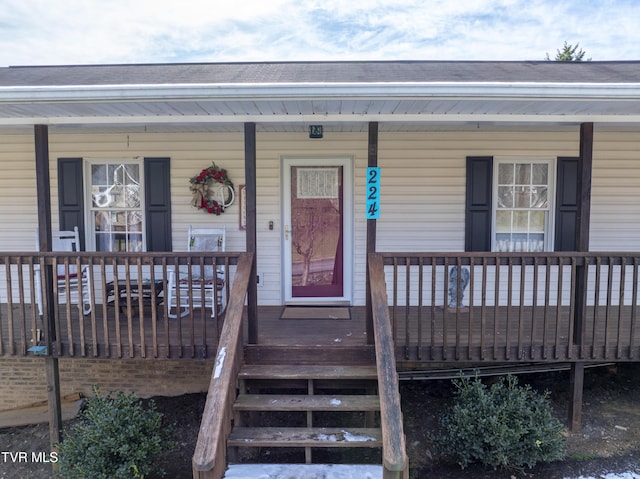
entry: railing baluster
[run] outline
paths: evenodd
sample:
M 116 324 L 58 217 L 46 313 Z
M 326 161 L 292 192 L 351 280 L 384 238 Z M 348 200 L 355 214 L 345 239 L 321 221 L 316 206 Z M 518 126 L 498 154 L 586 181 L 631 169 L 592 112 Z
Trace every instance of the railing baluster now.
M 77 283 L 77 287 L 78 319 L 79 332 L 80 350 L 80 357 L 86 357 L 86 339 L 83 310 L 83 296 L 82 265 L 79 257 L 75 257 L 76 276 L 75 280 Z M 70 298 L 70 291 L 68 291 L 69 295 Z
M 613 301 L 612 294 L 613 268 L 614 270 L 613 258 L 608 256 L 607 288 L 607 293 L 605 311 L 605 326 L 603 354 L 603 358 L 608 357 L 608 349 L 609 343 L 610 329 L 612 301 Z
M 511 319 L 510 314 L 513 303 L 513 258 L 510 256 L 508 260 L 508 296 L 506 312 L 506 322 L 505 345 L 505 359 L 510 361 L 510 341 Z
M 94 257 L 90 256 L 86 260 L 87 265 L 83 265 L 86 269 L 88 277 L 87 291 L 89 300 L 91 306 L 91 310 L 89 314 L 91 329 L 92 342 L 91 343 L 94 358 L 98 356 L 97 328 L 96 311 L 96 306 L 95 283 L 92 279 L 93 277 Z
M 474 258 L 470 256 L 469 261 L 470 261 L 469 268 L 470 275 L 469 280 L 469 299 L 468 326 L 467 324 L 468 334 L 467 360 L 471 360 L 472 358 L 473 330 L 473 321 L 474 299 L 474 281 L 475 271 Z
M 520 260 L 520 281 L 519 310 L 518 333 L 518 351 L 517 356 L 520 361 L 523 357 L 524 329 L 523 324 L 525 316 L 524 312 L 525 308 L 524 304 L 525 302 L 526 270 L 525 257 L 521 255 Z
M 485 358 L 485 351 L 486 343 L 485 338 L 486 330 L 487 294 L 487 275 L 488 265 L 486 256 L 483 256 L 482 261 L 482 282 L 481 305 L 481 316 L 480 339 L 480 357 L 483 361 Z
M 417 318 L 418 324 L 417 359 L 422 361 L 423 353 L 423 307 L 423 259 L 424 259 L 421 255 L 418 259 L 418 305 Z
M 637 256 L 633 258 L 633 274 L 632 297 L 630 325 L 630 336 L 629 359 L 631 360 L 635 359 L 635 339 L 636 329 L 635 327 L 638 321 L 636 316 L 637 312 L 638 290 L 638 279 L 639 259 Z
M 443 304 L 443 347 L 442 352 L 443 356 L 443 360 L 447 360 L 448 338 L 447 312 L 448 306 L 447 288 L 449 283 L 449 268 L 448 257 L 445 257 L 444 262 L 444 269 Z
M 143 275 L 142 260 L 141 256 L 136 258 L 137 275 L 138 297 L 137 296 L 140 343 L 140 355 L 142 358 L 146 358 L 146 343 L 144 307 L 145 307 L 143 297 L 143 286 L 146 281 Z M 153 290 L 155 289 L 153 283 L 150 283 L 151 296 L 153 297 Z
M 538 292 L 539 270 L 539 258 L 535 255 L 533 265 L 533 282 L 532 303 L 531 320 L 529 354 L 529 358 L 533 360 L 535 357 L 534 348 L 535 350 L 536 332 L 536 327 L 537 323 L 536 318 L 536 312 L 538 308 Z
M 405 359 L 408 360 L 410 356 L 409 355 L 410 331 L 410 307 L 411 303 L 410 299 L 411 285 L 411 258 L 406 256 L 405 261 L 405 274 L 406 278 L 405 280 L 406 284 L 405 289 L 405 319 L 404 323 L 405 327 Z
M 2 310 L 0 308 L 0 355 L 4 355 L 5 353 L 4 343 L 3 322 Z M 10 275 L 10 263 L 6 257 L 3 257 L 1 261 L 2 261 L 4 267 L 5 277 L 5 284 L 9 285 Z M 7 310 L 10 311 L 10 305 L 11 301 L 8 295 L 8 288 L 7 291 Z M 8 320 L 8 313 L 7 316 L 7 323 L 9 323 Z M 34 302 L 32 298 L 32 307 Z
M 557 289 L 556 312 L 554 352 L 554 359 L 558 360 L 560 357 L 561 340 L 562 312 L 564 277 L 564 265 L 562 257 L 558 257 L 558 274 L 557 279 L 558 285 Z
M 33 255 L 29 259 L 29 284 L 31 307 L 31 340 L 32 346 L 36 346 L 41 339 L 38 333 L 38 324 L 37 326 L 38 315 L 36 301 L 36 291 L 35 274 L 37 274 Z M 2 335 L 0 331 L 0 355 L 2 354 L 1 349 Z M 0 330 L 2 329 L 1 322 L 1 316 L 0 319 Z
M 498 361 L 498 348 L 499 324 L 499 320 L 498 315 L 500 300 L 500 267 L 501 269 L 500 257 L 496 257 L 495 264 L 495 277 L 494 281 L 495 286 L 494 301 L 494 315 L 493 328 L 494 326 L 493 335 L 493 359 Z
M 461 337 L 461 322 L 460 313 L 461 303 L 460 299 L 462 291 L 461 290 L 461 277 L 462 275 L 460 261 L 460 257 L 458 257 L 456 263 L 456 299 L 455 297 L 456 306 L 455 310 L 456 334 L 455 359 L 460 361 Z
M 545 294 L 544 292 L 545 299 L 543 315 L 543 327 L 542 350 L 542 359 L 547 359 L 548 344 L 549 338 L 549 310 L 551 306 L 551 293 L 550 289 L 551 279 L 551 268 L 552 264 L 547 257 L 545 272 Z
M 158 294 L 156 278 L 156 263 L 155 258 L 152 258 L 149 263 L 150 267 L 150 278 L 152 290 L 151 303 L 151 307 L 152 353 L 153 358 L 158 358 L 158 305 L 160 302 L 158 298 Z M 167 278 L 166 262 L 164 265 L 161 275 L 161 278 Z M 167 293 L 165 293 L 163 303 L 167 304 Z M 166 306 L 161 309 L 165 312 Z M 167 289 L 163 287 L 163 291 L 167 291 Z
M 431 352 L 430 354 L 431 360 L 435 360 L 436 339 L 436 297 L 437 293 L 436 289 L 437 283 L 437 261 L 435 255 L 431 259 Z
M 131 270 L 130 272 L 131 265 L 128 257 L 124 257 L 124 264 L 125 284 L 126 292 L 126 310 L 127 328 L 127 332 L 129 347 L 129 357 L 133 359 L 135 351 L 134 349 L 133 328 L 133 312 L 132 303 Z
M 102 312 L 103 316 L 102 320 L 103 324 L 104 348 L 106 357 L 111 357 L 110 334 L 108 315 L 108 307 L 106 286 L 107 284 L 106 269 L 106 261 L 104 256 L 102 256 L 99 261 L 102 298 Z M 96 356 L 98 353 L 97 348 L 96 350 Z
M 392 315 L 392 326 L 393 338 L 395 344 L 397 340 L 397 334 L 398 322 L 397 318 L 398 302 L 398 258 L 394 256 L 393 267 L 393 298 L 392 302 L 393 306 Z
M 11 271 L 13 266 L 9 257 L 5 257 L 5 263 L 6 267 L 5 272 L 8 305 L 7 310 L 8 334 L 7 340 L 9 353 L 11 355 L 15 355 L 14 342 L 14 326 L 13 303 L 13 297 L 12 276 Z
M 26 337 L 26 326 L 25 319 L 26 321 L 25 301 L 24 286 L 23 263 L 22 257 L 19 257 L 17 261 L 18 283 L 20 320 L 19 322 L 21 339 L 20 340 L 20 354 L 25 355 L 27 350 Z
M 117 260 L 115 256 L 111 258 L 111 263 L 113 271 L 113 281 L 115 286 L 114 297 L 115 330 L 116 342 L 116 358 L 122 358 L 122 346 L 121 329 L 120 316 L 121 308 L 120 301 L 119 278 Z
M 601 267 L 601 258 L 597 256 L 596 261 L 596 279 L 595 286 L 594 311 L 593 332 L 592 337 L 591 356 L 592 360 L 596 358 L 597 330 L 599 317 L 600 295 Z
M 622 353 L 622 345 L 623 339 L 622 335 L 623 325 L 623 315 L 625 292 L 626 259 L 625 256 L 621 257 L 620 276 L 619 288 L 618 303 L 618 317 L 617 332 L 618 330 L 617 340 L 616 359 L 621 359 Z
M 576 286 L 577 282 L 577 274 L 578 270 L 577 265 L 577 260 L 575 256 L 570 258 L 571 276 L 571 284 L 569 302 L 568 330 L 567 337 L 567 349 L 566 354 L 568 359 L 572 359 L 573 355 L 574 332 L 576 308 L 576 299 L 577 290 Z M 586 271 L 586 261 L 585 263 L 585 267 L 583 271 Z M 582 343 L 580 346 L 580 350 L 582 350 Z M 579 323 L 583 324 L 582 319 Z M 580 334 L 581 338 L 585 335 Z

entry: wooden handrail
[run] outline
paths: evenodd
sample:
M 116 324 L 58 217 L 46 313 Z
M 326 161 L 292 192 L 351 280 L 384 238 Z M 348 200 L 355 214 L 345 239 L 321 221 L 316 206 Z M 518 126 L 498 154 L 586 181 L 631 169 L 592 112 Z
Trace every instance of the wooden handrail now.
M 192 461 L 193 477 L 199 479 L 221 479 L 226 469 L 226 439 L 231 430 L 233 413 L 232 407 L 236 397 L 235 381 L 243 360 L 242 341 L 242 322 L 245 300 L 250 279 L 254 257 L 252 253 L 244 253 L 240 255 L 227 309 L 207 396 L 196 446 Z
M 396 367 L 395 350 L 391 325 L 384 275 L 383 257 L 372 252 L 368 257 L 371 289 L 371 299 L 378 379 L 383 448 L 382 454 L 383 460 L 383 479 L 408 477 L 408 459 L 406 453 L 405 438 L 403 430 L 402 415 L 400 403 L 399 382 Z

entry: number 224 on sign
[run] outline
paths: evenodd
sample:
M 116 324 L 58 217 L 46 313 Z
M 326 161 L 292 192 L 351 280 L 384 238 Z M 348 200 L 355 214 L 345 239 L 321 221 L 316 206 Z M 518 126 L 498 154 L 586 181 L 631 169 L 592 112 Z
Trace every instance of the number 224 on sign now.
M 376 167 L 368 167 L 367 170 L 366 199 L 366 219 L 378 219 L 380 216 L 380 168 Z

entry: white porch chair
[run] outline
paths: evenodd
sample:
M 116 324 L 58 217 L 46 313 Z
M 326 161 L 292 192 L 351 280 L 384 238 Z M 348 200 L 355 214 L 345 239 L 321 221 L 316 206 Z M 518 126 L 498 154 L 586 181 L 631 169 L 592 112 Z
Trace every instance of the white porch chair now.
M 226 305 L 226 300 L 223 293 L 226 279 L 224 270 L 217 268 L 214 273 L 214 266 L 205 266 L 202 272 L 200 265 L 192 265 L 191 270 L 191 280 L 188 276 L 188 270 L 186 266 L 181 266 L 177 273 L 172 269 L 168 274 L 168 293 L 167 297 L 169 317 L 174 318 L 187 316 L 191 309 L 196 309 L 202 306 L 204 293 L 204 308 L 211 308 L 211 317 L 215 317 L 223 311 Z M 194 228 L 190 225 L 188 230 L 187 241 L 187 252 L 224 252 L 226 247 L 226 227 L 218 228 Z M 189 293 L 191 289 L 193 304 L 190 303 Z
M 80 272 L 75 264 L 69 264 L 67 269 L 64 264 L 58 264 L 55 279 L 57 282 L 58 304 L 66 304 L 67 300 L 67 285 L 69 290 L 68 293 L 70 304 L 82 304 L 82 311 L 84 315 L 90 314 L 92 308 L 89 291 L 90 275 L 90 271 L 87 265 L 82 266 Z M 78 229 L 76 225 L 72 231 L 60 231 L 52 232 L 52 251 L 69 252 L 80 251 L 80 245 Z M 34 280 L 36 292 L 36 298 L 39 314 L 43 315 L 43 307 L 41 277 L 39 266 L 36 266 Z M 38 234 L 36 232 L 36 249 L 40 249 Z M 80 299 L 80 285 L 82 289 L 82 296 Z

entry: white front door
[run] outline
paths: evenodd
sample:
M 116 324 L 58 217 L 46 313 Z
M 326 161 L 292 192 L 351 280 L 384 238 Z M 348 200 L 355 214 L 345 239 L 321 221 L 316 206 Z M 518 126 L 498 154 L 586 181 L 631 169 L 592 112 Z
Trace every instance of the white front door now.
M 284 247 L 283 256 L 284 299 L 286 303 L 350 303 L 352 294 L 353 255 L 352 250 L 353 237 L 352 190 L 352 160 L 348 158 L 314 158 L 310 159 L 286 158 L 283 162 L 283 243 Z

